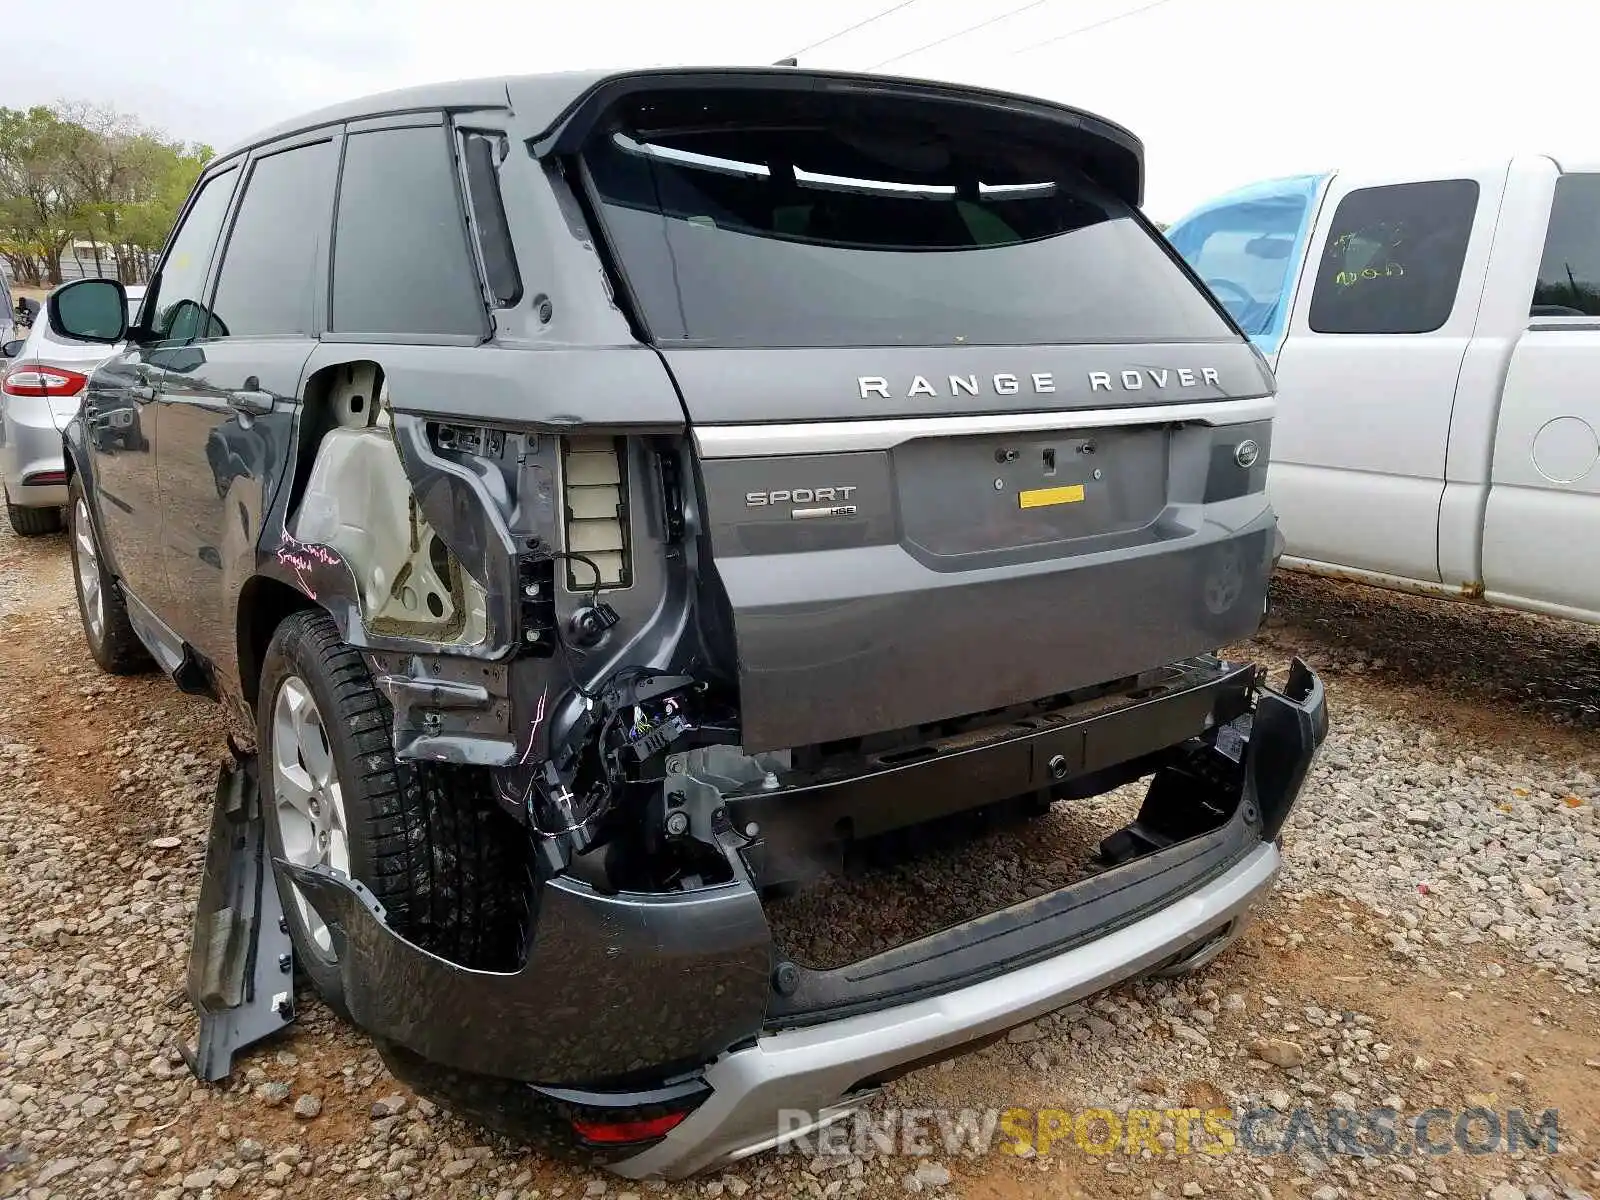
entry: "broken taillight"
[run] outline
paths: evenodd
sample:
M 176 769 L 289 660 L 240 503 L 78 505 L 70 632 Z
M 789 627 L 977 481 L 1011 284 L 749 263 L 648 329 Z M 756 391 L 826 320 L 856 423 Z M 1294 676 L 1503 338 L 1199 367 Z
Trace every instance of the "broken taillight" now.
M 77 395 L 87 384 L 88 377 L 82 373 L 51 365 L 34 362 L 16 364 L 6 374 L 0 388 L 7 395 L 18 396 L 64 398 Z

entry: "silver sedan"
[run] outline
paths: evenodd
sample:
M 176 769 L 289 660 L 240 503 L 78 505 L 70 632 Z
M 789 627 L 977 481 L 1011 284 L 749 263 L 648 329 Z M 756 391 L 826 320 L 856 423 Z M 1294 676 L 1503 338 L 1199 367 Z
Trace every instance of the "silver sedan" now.
M 65 340 L 51 333 L 44 313 L 40 312 L 26 338 L 4 343 L 4 376 L 0 383 L 0 481 L 10 525 L 19 535 L 30 536 L 60 531 L 67 493 L 62 431 L 76 412 L 88 377 L 109 354 L 108 347 Z M 127 287 L 131 319 L 146 289 L 136 285 Z

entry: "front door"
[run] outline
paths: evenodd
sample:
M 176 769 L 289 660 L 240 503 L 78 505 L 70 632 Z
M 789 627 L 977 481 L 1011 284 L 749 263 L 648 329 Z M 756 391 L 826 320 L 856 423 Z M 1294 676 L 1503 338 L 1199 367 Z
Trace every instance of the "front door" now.
M 158 441 L 164 384 L 163 357 L 193 334 L 210 262 L 239 172 L 232 167 L 204 181 L 183 216 L 151 288 L 135 338 L 94 372 L 82 409 L 92 482 L 90 491 L 97 509 L 103 546 L 118 576 L 135 599 L 158 612 L 168 599 L 160 545 L 162 519 L 157 484 Z
M 1311 245 L 1288 336 L 1276 364 L 1280 405 L 1274 428 L 1269 488 L 1291 558 L 1428 583 L 1439 582 L 1438 531 L 1451 417 L 1458 375 L 1475 326 L 1506 168 L 1448 178 L 1368 183 L 1335 177 L 1322 207 L 1323 219 Z
M 261 524 L 291 456 L 293 426 L 302 373 L 320 328 L 337 151 L 336 131 L 324 131 L 256 152 L 224 247 L 205 332 L 167 365 L 160 480 L 164 512 L 163 540 L 167 583 L 176 599 L 171 615 L 177 632 L 226 676 L 235 676 L 237 603 L 243 584 L 254 574 Z

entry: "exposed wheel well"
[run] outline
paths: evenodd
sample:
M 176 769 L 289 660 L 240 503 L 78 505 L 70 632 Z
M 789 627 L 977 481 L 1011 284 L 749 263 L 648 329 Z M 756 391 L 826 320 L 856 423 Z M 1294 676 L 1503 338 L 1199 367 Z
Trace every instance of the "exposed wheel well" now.
M 374 417 L 383 380 L 382 367 L 370 359 L 357 359 L 322 367 L 306 382 L 302 417 L 291 475 L 286 520 L 291 520 L 298 507 L 324 434 L 341 425 L 365 425 Z M 293 612 L 316 607 L 313 601 L 287 584 L 263 576 L 251 579 L 240 593 L 237 617 L 238 668 L 242 696 L 250 706 L 256 705 L 265 652 L 278 626 Z M 370 387 L 356 389 L 361 394 L 352 394 L 352 386 L 368 371 Z
M 246 584 L 239 597 L 237 631 L 240 686 L 245 701 L 252 706 L 256 704 L 262 666 L 267 648 L 278 626 L 292 613 L 316 607 L 313 601 L 289 585 L 267 577 L 257 576 Z

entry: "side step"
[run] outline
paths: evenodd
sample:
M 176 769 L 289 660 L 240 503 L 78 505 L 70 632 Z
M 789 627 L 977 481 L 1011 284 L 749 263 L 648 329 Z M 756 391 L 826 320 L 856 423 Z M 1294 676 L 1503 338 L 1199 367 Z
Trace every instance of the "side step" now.
M 255 754 L 241 750 L 229 737 L 230 760 L 220 765 L 205 864 L 193 927 L 186 991 L 199 1016 L 198 1045 L 180 1049 L 192 1073 L 203 1082 L 216 1082 L 229 1076 L 236 1053 L 284 1028 L 294 1020 L 293 952 L 280 898 L 265 847 Z

